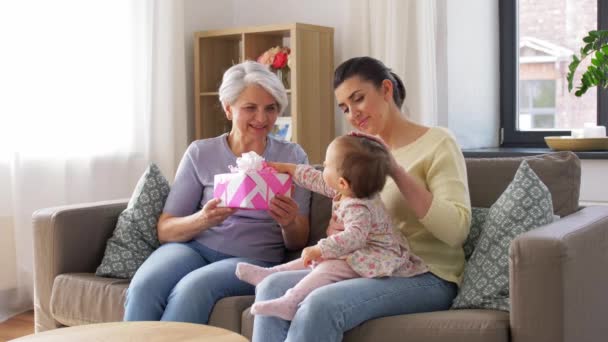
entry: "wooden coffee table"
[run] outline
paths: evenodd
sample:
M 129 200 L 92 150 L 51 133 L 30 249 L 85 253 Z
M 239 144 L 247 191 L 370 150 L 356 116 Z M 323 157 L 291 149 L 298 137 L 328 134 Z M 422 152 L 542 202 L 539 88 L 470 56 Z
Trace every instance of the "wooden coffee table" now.
M 119 322 L 84 325 L 56 329 L 26 336 L 11 341 L 28 342 L 42 341 L 48 342 L 93 341 L 97 342 L 106 341 L 142 341 L 146 342 L 169 341 L 199 341 L 222 342 L 247 342 L 248 340 L 243 336 L 222 328 L 199 324 L 175 322 Z

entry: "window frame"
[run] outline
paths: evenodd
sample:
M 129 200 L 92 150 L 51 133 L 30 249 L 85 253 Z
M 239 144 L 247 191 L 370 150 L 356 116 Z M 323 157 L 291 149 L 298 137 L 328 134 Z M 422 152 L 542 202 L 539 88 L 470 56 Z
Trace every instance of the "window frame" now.
M 499 68 L 500 74 L 500 124 L 499 141 L 500 147 L 546 147 L 544 136 L 550 136 L 571 135 L 571 130 L 551 131 L 518 131 L 516 126 L 518 110 L 517 103 L 517 92 L 519 84 L 518 75 L 518 56 L 519 52 L 517 39 L 518 35 L 517 15 L 518 11 L 518 0 L 499 0 L 499 32 L 500 64 Z M 598 87 L 597 96 L 597 125 L 608 126 L 608 90 Z M 608 29 L 608 0 L 597 0 L 597 15 L 598 29 Z

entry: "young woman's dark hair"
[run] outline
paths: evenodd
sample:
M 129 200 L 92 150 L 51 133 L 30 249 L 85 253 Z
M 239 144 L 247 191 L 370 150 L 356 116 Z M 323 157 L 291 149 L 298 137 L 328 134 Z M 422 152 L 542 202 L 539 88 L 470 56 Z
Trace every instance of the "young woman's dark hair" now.
M 378 89 L 382 84 L 383 80 L 388 79 L 393 83 L 393 99 L 398 108 L 401 108 L 406 96 L 406 91 L 402 80 L 379 60 L 369 57 L 356 57 L 348 60 L 339 65 L 334 74 L 334 90 L 346 80 L 352 77 L 357 76 L 361 78 L 362 80 L 372 82 Z

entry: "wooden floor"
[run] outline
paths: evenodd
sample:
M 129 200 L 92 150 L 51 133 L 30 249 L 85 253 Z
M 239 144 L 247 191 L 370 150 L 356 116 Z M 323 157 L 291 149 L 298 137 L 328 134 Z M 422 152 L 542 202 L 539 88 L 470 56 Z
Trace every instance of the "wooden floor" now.
M 34 333 L 34 315 L 33 311 L 29 311 L 16 316 L 4 322 L 0 323 L 0 342 L 4 342 L 16 338 Z

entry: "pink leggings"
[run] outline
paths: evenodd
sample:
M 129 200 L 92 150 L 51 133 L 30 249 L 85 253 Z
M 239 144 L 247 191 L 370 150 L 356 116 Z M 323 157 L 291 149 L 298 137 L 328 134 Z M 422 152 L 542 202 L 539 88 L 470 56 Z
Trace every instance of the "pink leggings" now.
M 319 287 L 340 281 L 359 277 L 361 276 L 351 268 L 346 261 L 339 259 L 331 259 L 323 261 L 315 266 L 312 271 L 301 280 L 291 289 L 287 291 L 283 297 L 288 300 L 296 303 L 300 303 L 311 292 Z M 287 263 L 273 267 L 277 271 L 288 271 L 308 269 L 300 258 Z

